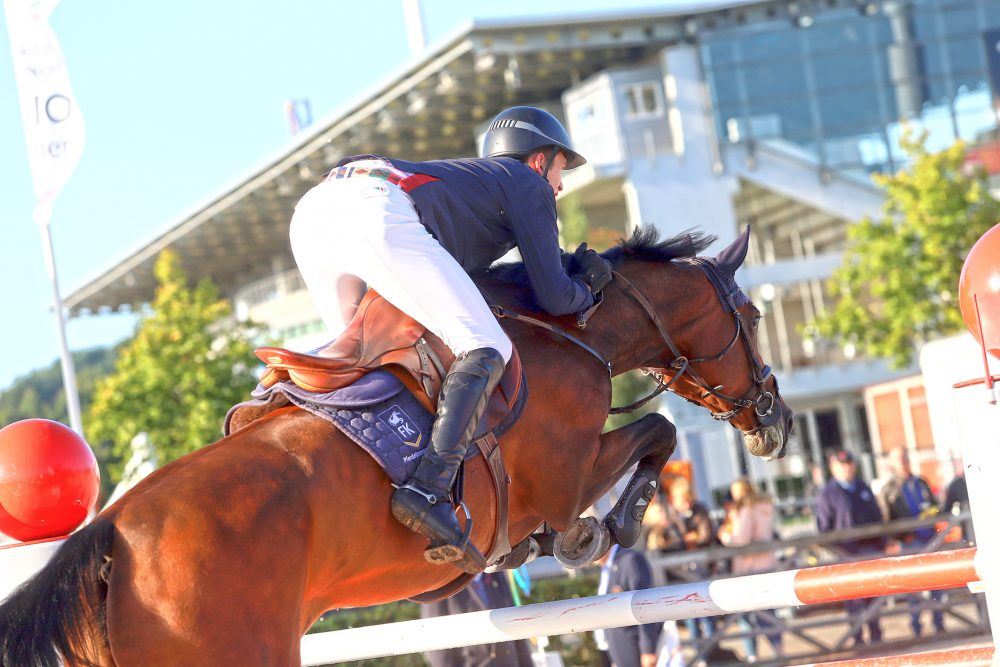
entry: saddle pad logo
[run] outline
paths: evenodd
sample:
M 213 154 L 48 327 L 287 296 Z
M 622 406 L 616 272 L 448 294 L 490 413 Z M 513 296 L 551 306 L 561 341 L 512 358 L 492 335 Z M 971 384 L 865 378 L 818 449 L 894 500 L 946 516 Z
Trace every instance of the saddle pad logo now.
M 413 447 L 419 447 L 422 441 L 422 433 L 416 423 L 397 405 L 394 404 L 386 410 L 378 414 L 378 418 L 396 434 L 404 444 Z

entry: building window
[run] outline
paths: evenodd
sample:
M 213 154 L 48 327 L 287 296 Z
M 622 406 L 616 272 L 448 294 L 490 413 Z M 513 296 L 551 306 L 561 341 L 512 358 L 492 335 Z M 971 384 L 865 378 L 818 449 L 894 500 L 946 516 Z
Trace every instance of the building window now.
M 580 125 L 585 126 L 594 122 L 597 117 L 597 109 L 595 103 L 588 103 L 580 106 L 576 112 L 576 120 Z
M 624 91 L 626 103 L 626 118 L 631 119 L 657 117 L 663 115 L 663 106 L 658 84 L 654 82 L 646 82 L 624 86 Z

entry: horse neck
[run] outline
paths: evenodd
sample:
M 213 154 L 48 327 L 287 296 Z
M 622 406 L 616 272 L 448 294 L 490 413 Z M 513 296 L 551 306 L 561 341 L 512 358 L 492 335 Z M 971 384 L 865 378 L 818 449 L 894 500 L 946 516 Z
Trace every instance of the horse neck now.
M 638 301 L 620 285 L 606 289 L 605 302 L 598 311 L 600 316 L 592 319 L 594 339 L 597 347 L 611 363 L 615 375 L 646 366 L 655 358 L 662 356 L 666 344 L 652 319 Z M 682 345 L 692 327 L 697 321 L 707 293 L 705 288 L 707 284 L 699 269 L 667 262 L 645 262 L 631 262 L 617 270 L 647 299 L 676 346 Z

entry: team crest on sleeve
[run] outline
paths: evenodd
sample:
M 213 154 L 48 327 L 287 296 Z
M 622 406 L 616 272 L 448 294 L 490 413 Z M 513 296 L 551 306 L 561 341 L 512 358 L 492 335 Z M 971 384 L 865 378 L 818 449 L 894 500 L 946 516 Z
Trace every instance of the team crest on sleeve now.
M 393 404 L 386 410 L 378 414 L 378 418 L 396 434 L 404 444 L 413 447 L 419 447 L 422 441 L 422 434 L 418 425 L 398 405 Z

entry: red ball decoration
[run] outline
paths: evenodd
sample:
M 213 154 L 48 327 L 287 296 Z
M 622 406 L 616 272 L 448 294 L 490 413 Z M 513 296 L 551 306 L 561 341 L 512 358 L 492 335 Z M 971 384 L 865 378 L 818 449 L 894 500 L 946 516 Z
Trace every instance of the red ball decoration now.
M 1000 358 L 1000 225 L 996 225 L 985 233 L 973 246 L 964 263 L 959 283 L 960 310 L 967 327 L 974 337 L 995 357 Z
M 0 430 L 0 532 L 17 540 L 27 541 L 67 535 L 83 523 L 97 499 L 99 488 L 99 472 L 95 456 L 86 441 L 73 430 L 58 422 L 41 419 L 29 419 L 13 423 Z

